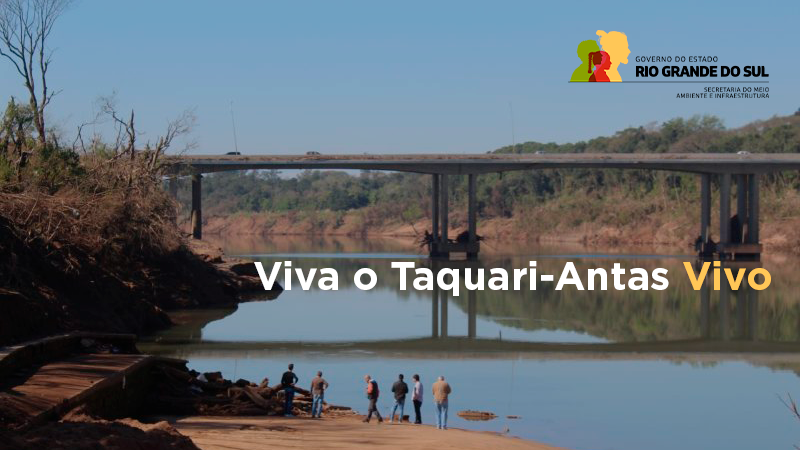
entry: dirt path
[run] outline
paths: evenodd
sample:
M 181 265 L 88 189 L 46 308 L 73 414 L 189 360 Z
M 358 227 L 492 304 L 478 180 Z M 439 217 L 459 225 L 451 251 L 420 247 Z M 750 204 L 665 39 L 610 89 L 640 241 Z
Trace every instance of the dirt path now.
M 303 448 L 316 449 L 363 449 L 390 448 L 394 450 L 502 449 L 555 450 L 559 448 L 530 441 L 498 435 L 494 433 L 450 429 L 446 431 L 438 430 L 434 427 L 424 425 L 376 423 L 363 424 L 360 416 L 347 416 L 318 420 L 303 418 L 263 417 L 191 417 L 178 420 L 174 425 L 181 433 L 190 437 L 201 450 L 226 450 L 291 449 Z

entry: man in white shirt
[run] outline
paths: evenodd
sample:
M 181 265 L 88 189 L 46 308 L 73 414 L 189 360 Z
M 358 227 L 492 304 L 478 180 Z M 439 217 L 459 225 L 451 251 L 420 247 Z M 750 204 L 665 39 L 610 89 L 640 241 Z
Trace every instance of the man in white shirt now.
M 414 406 L 415 414 L 415 424 L 421 424 L 421 407 L 423 399 L 423 388 L 418 374 L 414 374 L 412 378 L 414 383 L 412 398 Z

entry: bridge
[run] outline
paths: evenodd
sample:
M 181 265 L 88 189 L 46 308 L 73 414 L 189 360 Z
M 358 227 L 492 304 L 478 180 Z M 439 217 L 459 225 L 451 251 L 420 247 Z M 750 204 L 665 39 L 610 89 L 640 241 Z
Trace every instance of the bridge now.
M 631 153 L 621 154 L 610 153 L 554 154 L 489 154 L 477 155 L 435 154 L 387 155 L 327 155 L 317 154 L 295 155 L 187 155 L 175 157 L 169 169 L 170 176 L 188 175 L 192 177 L 192 233 L 195 238 L 202 238 L 202 174 L 237 170 L 334 169 L 376 170 L 428 174 L 432 176 L 432 236 L 430 244 L 430 257 L 447 257 L 454 252 L 463 252 L 470 258 L 477 257 L 480 247 L 477 237 L 476 199 L 476 177 L 480 174 L 509 171 L 555 169 L 627 169 L 672 171 L 698 174 L 700 186 L 700 229 L 697 251 L 701 257 L 718 257 L 722 259 L 759 259 L 762 248 L 759 239 L 759 178 L 761 174 L 790 170 L 800 170 L 800 154 L 739 153 L 646 154 Z M 464 242 L 450 239 L 448 219 L 449 211 L 448 176 L 466 175 L 468 179 L 468 240 Z M 711 240 L 711 177 L 718 177 L 720 188 L 720 227 L 717 242 Z M 731 187 L 734 180 L 736 187 L 736 215 L 731 215 Z M 176 184 L 171 181 L 171 190 L 176 190 Z

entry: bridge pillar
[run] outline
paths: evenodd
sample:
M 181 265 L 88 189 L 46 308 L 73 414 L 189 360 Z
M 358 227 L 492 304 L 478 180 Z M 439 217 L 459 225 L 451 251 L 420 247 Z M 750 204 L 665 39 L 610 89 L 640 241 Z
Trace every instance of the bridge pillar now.
M 721 260 L 725 254 L 725 246 L 731 244 L 731 231 L 730 222 L 731 216 L 730 212 L 731 188 L 731 173 L 725 173 L 720 176 L 720 234 L 719 243 L 723 249 L 720 253 Z
M 467 292 L 468 300 L 468 338 L 475 338 L 477 334 L 476 326 L 477 306 L 477 294 L 475 290 L 471 290 Z
M 440 335 L 443 339 L 448 337 L 448 295 L 447 291 L 441 291 L 440 294 L 441 313 L 440 317 L 441 321 L 440 330 Z
M 721 283 L 719 294 L 719 311 L 720 317 L 719 321 L 720 331 L 720 338 L 724 341 L 729 340 L 730 336 L 729 332 L 730 328 L 729 324 L 730 318 L 730 295 L 731 291 L 729 283 Z
M 747 209 L 748 231 L 746 241 L 749 244 L 759 244 L 759 174 L 752 173 L 748 177 L 748 196 Z
M 468 242 L 470 251 L 467 252 L 467 259 L 473 259 L 477 258 L 477 251 L 472 249 L 476 249 L 477 238 L 476 193 L 476 174 L 468 174 L 468 226 L 469 240 Z
M 701 240 L 699 248 L 701 255 L 706 255 L 711 252 L 707 248 L 710 237 L 711 207 L 711 175 L 707 173 L 700 174 L 701 180 L 701 203 L 701 223 L 700 236 Z
M 431 247 L 431 256 L 436 256 L 438 242 L 440 241 L 439 226 L 439 218 L 440 210 L 439 212 L 440 196 L 440 174 L 432 174 L 432 237 L 433 241 Z
M 758 339 L 758 303 L 759 291 L 750 288 L 749 285 L 745 285 L 746 291 L 748 294 L 748 314 L 749 322 L 747 339 L 754 341 Z
M 734 174 L 724 173 L 719 176 L 720 203 L 719 216 L 720 225 L 719 240 L 716 244 L 710 242 L 710 177 L 709 173 L 701 175 L 701 234 L 698 246 L 700 257 L 711 257 L 716 253 L 721 260 L 759 260 L 761 251 L 759 240 L 759 174 Z M 735 178 L 736 184 L 736 215 L 731 217 L 731 182 Z
M 434 286 L 432 292 L 432 327 L 431 334 L 432 338 L 439 338 L 439 289 L 438 285 L 434 283 Z
M 178 195 L 178 187 L 177 178 L 175 177 L 170 177 L 168 180 L 168 192 L 173 199 L 177 199 Z
M 736 317 L 735 336 L 740 339 L 745 339 L 747 336 L 747 291 L 745 287 L 745 282 L 735 293 L 736 301 Z
M 194 174 L 191 179 L 192 193 L 192 204 L 191 217 L 192 235 L 194 239 L 202 239 L 202 224 L 201 201 L 201 192 L 202 174 Z
M 737 194 L 737 215 L 738 219 L 737 230 L 738 239 L 737 243 L 745 242 L 745 236 L 744 232 L 747 219 L 747 212 L 748 188 L 749 190 L 748 181 L 748 175 L 744 174 L 739 174 L 736 176 Z
M 441 218 L 440 222 L 441 228 L 441 236 L 439 240 L 439 244 L 444 244 L 444 248 L 446 248 L 449 241 L 448 233 L 449 223 L 449 207 L 448 178 L 448 174 L 440 174 L 440 193 L 441 201 L 440 210 Z M 449 257 L 449 251 L 445 250 L 443 251 L 437 251 L 437 256 Z
M 711 290 L 709 278 L 707 275 L 701 287 L 700 296 L 700 322 L 701 338 L 706 339 L 710 338 L 711 334 L 711 325 L 710 290 Z M 700 267 L 702 263 L 702 260 L 698 260 L 696 264 L 696 268 L 699 274 Z

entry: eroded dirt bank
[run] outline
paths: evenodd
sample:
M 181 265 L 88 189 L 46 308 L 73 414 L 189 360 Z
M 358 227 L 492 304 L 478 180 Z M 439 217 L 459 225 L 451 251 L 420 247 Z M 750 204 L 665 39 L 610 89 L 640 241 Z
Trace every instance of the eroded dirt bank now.
M 507 242 L 522 241 L 532 243 L 557 244 L 575 244 L 595 246 L 642 246 L 653 247 L 664 246 L 689 250 L 699 232 L 699 221 L 681 217 L 650 216 L 643 214 L 625 225 L 611 222 L 595 224 L 583 223 L 559 223 L 549 227 L 538 226 L 535 222 L 543 219 L 519 217 L 482 219 L 478 225 L 479 233 L 497 245 Z M 365 223 L 356 211 L 334 218 L 304 217 L 298 214 L 238 214 L 223 216 L 210 216 L 205 218 L 203 233 L 208 236 L 280 236 L 294 235 L 420 238 L 431 226 L 429 218 L 412 222 L 387 222 Z M 761 224 L 761 240 L 766 251 L 783 253 L 800 254 L 800 218 L 769 221 Z M 454 237 L 467 228 L 465 215 L 451 214 L 449 236 Z M 718 225 L 712 223 L 712 230 L 718 229 Z
M 198 308 L 216 306 L 234 306 L 240 301 L 242 293 L 263 287 L 247 265 L 225 258 L 220 249 L 201 243 L 187 241 L 166 255 L 155 258 L 130 254 L 118 259 L 103 259 L 75 247 L 63 252 L 61 242 L 30 239 L 24 231 L 0 217 L 0 346 L 71 331 L 92 331 L 143 334 L 173 325 L 165 311 L 180 308 Z
M 191 440 L 166 423 L 151 417 L 168 415 L 193 416 L 284 416 L 284 391 L 280 383 L 272 383 L 266 378 L 258 384 L 242 379 L 234 381 L 224 379 L 220 372 L 199 373 L 188 369 L 184 360 L 140 355 L 129 335 L 82 334 L 76 337 L 55 337 L 18 346 L 16 352 L 32 349 L 34 361 L 6 352 L 0 354 L 0 363 L 12 375 L 0 377 L 0 450 L 50 449 L 197 449 Z M 297 386 L 292 415 L 298 418 L 309 417 L 311 408 L 311 393 Z M 349 408 L 325 403 L 323 409 L 326 418 L 354 414 Z

